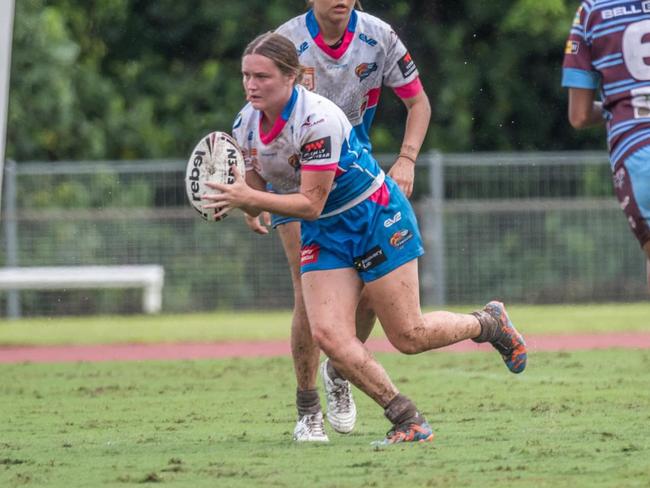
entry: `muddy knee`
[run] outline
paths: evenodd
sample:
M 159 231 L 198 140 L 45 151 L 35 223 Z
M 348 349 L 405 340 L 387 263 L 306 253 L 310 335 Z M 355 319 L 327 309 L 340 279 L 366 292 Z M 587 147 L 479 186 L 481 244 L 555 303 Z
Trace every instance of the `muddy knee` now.
M 336 358 L 342 349 L 342 343 L 345 342 L 345 338 L 343 338 L 333 330 L 316 325 L 312 327 L 312 338 L 315 344 L 330 358 Z
M 392 345 L 401 353 L 409 355 L 417 354 L 424 351 L 423 345 L 419 335 L 415 329 L 411 329 L 406 331 L 401 331 L 398 333 L 388 335 L 388 338 Z

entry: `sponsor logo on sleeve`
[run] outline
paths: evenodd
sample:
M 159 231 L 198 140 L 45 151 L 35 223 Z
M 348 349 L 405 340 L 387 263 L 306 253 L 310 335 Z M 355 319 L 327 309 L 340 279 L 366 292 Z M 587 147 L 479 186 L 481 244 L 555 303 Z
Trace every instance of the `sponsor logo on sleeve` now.
M 390 245 L 397 248 L 402 246 L 413 237 L 413 233 L 407 229 L 403 229 L 396 232 L 391 236 L 390 241 Z
M 403 57 L 399 59 L 397 63 L 400 70 L 404 78 L 408 78 L 412 74 L 415 72 L 416 68 L 415 64 L 411 57 L 411 55 L 407 52 Z
M 301 266 L 303 266 L 317 262 L 319 256 L 320 246 L 316 244 L 312 245 L 308 245 L 301 248 Z
M 573 55 L 578 54 L 579 50 L 579 42 L 577 41 L 572 40 L 568 40 L 565 47 L 565 54 L 568 54 Z
M 327 136 L 305 143 L 301 148 L 301 156 L 303 161 L 310 161 L 323 159 L 327 159 L 331 157 L 331 136 Z
M 383 263 L 387 261 L 387 257 L 385 255 L 383 251 L 379 246 L 375 246 L 362 256 L 354 258 L 353 262 L 356 270 L 361 271 L 367 271 L 374 268 Z
M 359 78 L 361 82 L 369 76 L 378 69 L 377 63 L 360 63 L 355 69 L 355 73 Z

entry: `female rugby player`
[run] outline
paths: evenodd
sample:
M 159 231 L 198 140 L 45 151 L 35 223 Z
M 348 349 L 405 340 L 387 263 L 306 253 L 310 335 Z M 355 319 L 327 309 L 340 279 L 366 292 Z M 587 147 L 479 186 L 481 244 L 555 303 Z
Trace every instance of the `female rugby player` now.
M 413 354 L 445 346 L 466 339 L 491 343 L 501 355 L 510 372 L 519 373 L 526 367 L 527 351 L 523 338 L 514 327 L 501 302 L 491 302 L 482 310 L 467 315 L 441 311 L 424 314 L 420 311 L 417 259 L 423 252 L 419 230 L 411 205 L 394 180 L 383 172 L 369 151 L 363 147 L 347 117 L 337 105 L 297 84 L 303 72 L 294 46 L 286 37 L 268 32 L 248 44 L 242 60 L 243 82 L 248 102 L 236 119 L 232 133 L 245 154 L 246 168 L 245 180 L 235 169 L 235 182 L 231 185 L 207 184 L 218 192 L 204 196 L 217 219 L 232 208 L 240 208 L 252 216 L 264 211 L 301 219 L 301 241 L 300 262 L 302 293 L 313 342 L 329 356 L 334 368 L 382 407 L 393 426 L 381 443 L 433 440 L 433 432 L 412 401 L 401 395 L 384 370 L 356 335 L 355 314 L 363 288 L 389 340 L 402 353 Z M 299 175 L 297 192 L 293 186 Z M 267 183 L 273 187 L 273 192 L 267 191 Z M 386 227 L 389 218 L 394 224 Z

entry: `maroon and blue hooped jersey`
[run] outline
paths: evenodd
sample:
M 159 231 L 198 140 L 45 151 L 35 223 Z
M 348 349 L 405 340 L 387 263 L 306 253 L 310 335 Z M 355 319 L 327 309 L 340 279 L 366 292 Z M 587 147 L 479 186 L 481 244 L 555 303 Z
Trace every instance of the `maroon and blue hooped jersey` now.
M 562 85 L 570 88 L 599 89 L 603 103 L 603 109 L 606 120 L 611 163 L 613 168 L 637 150 L 650 144 L 650 1 L 610 0 L 584 0 L 577 10 L 565 49 Z

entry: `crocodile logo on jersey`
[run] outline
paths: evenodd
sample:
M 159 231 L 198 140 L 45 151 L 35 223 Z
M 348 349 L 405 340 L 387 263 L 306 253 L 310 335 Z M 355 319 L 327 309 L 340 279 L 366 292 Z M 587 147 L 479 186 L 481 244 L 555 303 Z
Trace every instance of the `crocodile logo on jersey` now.
M 390 241 L 391 246 L 396 247 L 400 247 L 403 245 L 413 237 L 413 235 L 409 229 L 403 229 L 396 232 L 391 236 Z
M 355 69 L 355 74 L 360 78 L 360 82 L 367 78 L 371 74 L 378 69 L 377 63 L 360 63 Z
M 374 39 L 370 37 L 369 37 L 363 33 L 360 33 L 359 35 L 359 39 L 364 42 L 373 47 L 377 45 L 377 41 Z

